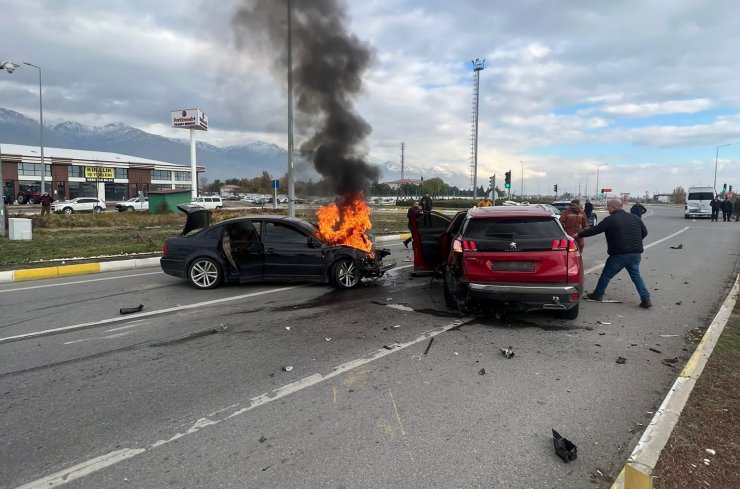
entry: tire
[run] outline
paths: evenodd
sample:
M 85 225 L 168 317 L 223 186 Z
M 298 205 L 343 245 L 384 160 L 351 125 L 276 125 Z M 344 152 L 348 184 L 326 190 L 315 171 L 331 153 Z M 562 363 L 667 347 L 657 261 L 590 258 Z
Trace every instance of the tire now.
M 94 213 L 98 214 L 103 212 L 103 209 L 99 206 L 95 206 L 93 210 Z
M 333 265 L 331 272 L 331 277 L 334 284 L 337 288 L 344 289 L 350 289 L 358 285 L 360 281 L 360 272 L 352 259 L 346 258 L 342 258 Z
M 446 306 L 451 309 L 457 309 L 457 302 L 454 296 L 454 293 L 450 284 L 447 278 L 447 273 L 445 273 L 444 281 L 443 286 L 444 298 Z
M 20 206 L 26 202 L 26 199 L 24 195 L 23 194 L 19 194 L 17 197 L 17 201 Z
M 74 210 L 70 207 L 65 207 L 62 212 L 65 214 L 69 215 L 74 213 Z
M 34 205 L 32 204 L 36 204 L 36 202 L 34 198 L 32 196 L 30 199 L 29 197 L 28 204 Z
M 134 212 L 134 210 L 135 210 L 133 206 L 129 206 L 124 210 L 127 212 Z
M 568 310 L 558 312 L 558 318 L 563 319 L 572 320 L 577 319 L 579 313 L 579 309 L 580 303 L 577 303 L 575 306 Z
M 202 257 L 194 260 L 188 268 L 188 280 L 195 288 L 203 290 L 212 289 L 220 285 L 223 278 L 223 274 L 220 266 L 215 260 L 206 257 Z

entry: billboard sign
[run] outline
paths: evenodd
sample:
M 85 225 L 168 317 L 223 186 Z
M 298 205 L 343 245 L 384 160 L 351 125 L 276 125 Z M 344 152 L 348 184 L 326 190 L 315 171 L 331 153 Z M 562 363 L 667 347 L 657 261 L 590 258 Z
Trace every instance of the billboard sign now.
M 88 166 L 84 168 L 84 174 L 86 182 L 113 182 L 115 175 L 114 168 L 110 167 L 90 167 Z
M 208 130 L 208 119 L 207 115 L 197 108 L 195 109 L 189 109 L 175 110 L 171 111 L 171 126 L 177 128 L 184 128 L 200 130 Z

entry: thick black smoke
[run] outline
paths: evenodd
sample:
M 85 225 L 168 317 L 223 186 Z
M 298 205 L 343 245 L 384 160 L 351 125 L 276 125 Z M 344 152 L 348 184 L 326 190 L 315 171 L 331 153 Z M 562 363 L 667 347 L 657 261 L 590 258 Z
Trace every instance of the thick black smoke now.
M 363 143 L 372 128 L 354 109 L 353 100 L 362 90 L 362 76 L 372 60 L 373 50 L 348 31 L 345 4 L 342 0 L 292 0 L 292 56 L 296 117 L 300 129 L 313 135 L 299 146 L 301 154 L 313 164 L 318 172 L 331 183 L 335 192 L 340 195 L 361 191 L 380 176 L 378 169 L 365 162 Z M 276 60 L 272 70 L 284 82 L 287 76 L 287 0 L 245 0 L 244 5 L 238 9 L 233 19 L 238 47 L 243 51 Z

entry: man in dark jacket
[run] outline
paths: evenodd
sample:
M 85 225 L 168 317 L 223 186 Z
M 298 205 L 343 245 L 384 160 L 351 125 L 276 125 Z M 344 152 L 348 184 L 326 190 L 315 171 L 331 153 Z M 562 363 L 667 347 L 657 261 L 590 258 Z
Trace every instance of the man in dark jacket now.
M 411 207 L 407 211 L 407 215 L 408 223 L 407 225 L 410 232 L 412 228 L 412 216 L 420 211 L 421 209 L 417 201 L 413 201 Z M 407 248 L 412 239 L 411 234 L 407 239 L 403 241 L 404 246 Z
M 648 234 L 647 229 L 641 219 L 624 211 L 622 202 L 615 198 L 607 203 L 608 216 L 597 225 L 579 232 L 577 237 L 587 237 L 605 233 L 608 256 L 597 285 L 593 292 L 586 295 L 587 300 L 601 300 L 611 279 L 624 268 L 626 268 L 637 290 L 641 300 L 640 307 L 647 308 L 652 307 L 650 294 L 639 272 L 639 266 L 643 249 L 643 240 Z
M 735 217 L 736 222 L 740 221 L 740 195 L 737 195 L 735 199 L 734 207 L 734 211 Z
M 719 212 L 721 206 L 721 202 L 719 196 L 715 196 L 710 202 L 711 212 L 711 221 L 709 222 L 718 222 L 718 218 Z
M 635 204 L 632 206 L 630 210 L 631 214 L 635 215 L 640 218 L 647 212 L 647 209 L 641 204 L 639 200 L 637 200 Z
M 426 193 L 420 200 L 420 205 L 423 212 L 423 224 L 427 227 L 431 227 L 431 220 L 432 200 L 429 194 L 430 193 Z
M 723 215 L 723 222 L 730 222 L 730 218 L 732 213 L 733 207 L 733 203 L 729 200 L 729 196 L 725 196 L 725 199 L 721 203 L 720 207 L 722 211 Z
M 44 192 L 40 199 L 41 206 L 42 208 L 41 217 L 50 215 L 50 207 L 53 202 L 53 198 L 47 193 L 49 192 Z

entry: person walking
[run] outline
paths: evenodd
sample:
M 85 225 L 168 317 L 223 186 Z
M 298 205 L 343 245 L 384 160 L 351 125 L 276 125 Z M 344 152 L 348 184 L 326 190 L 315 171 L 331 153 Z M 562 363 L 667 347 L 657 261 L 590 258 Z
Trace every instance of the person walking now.
M 722 211 L 723 215 L 723 222 L 730 222 L 730 220 L 733 208 L 733 203 L 729 200 L 729 196 L 725 196 L 724 202 L 722 200 L 720 207 Z
M 718 195 L 710 201 L 711 213 L 711 221 L 709 222 L 718 222 L 718 218 L 719 212 L 721 206 L 721 202 Z
M 569 208 L 562 213 L 559 218 L 567 234 L 575 238 L 578 246 L 579 250 L 583 251 L 585 247 L 585 243 L 583 239 L 578 237 L 577 236 L 580 231 L 589 227 L 588 220 L 585 212 L 580 207 L 580 201 L 577 199 L 573 199 Z
M 598 301 L 602 300 L 610 280 L 625 268 L 634 284 L 641 299 L 639 306 L 643 308 L 648 308 L 652 307 L 650 294 L 640 274 L 639 267 L 643 250 L 643 241 L 648 233 L 644 223 L 641 219 L 624 211 L 622 200 L 614 199 L 607 202 L 607 210 L 609 215 L 596 226 L 579 232 L 577 237 L 584 238 L 604 233 L 606 239 L 608 256 L 596 287 L 593 292 L 586 294 L 586 299 Z
M 41 197 L 40 200 L 42 210 L 41 211 L 41 218 L 45 215 L 50 216 L 50 208 L 53 201 L 52 197 L 50 196 L 48 192 L 44 192 Z
M 420 202 L 420 206 L 423 213 L 423 225 L 426 227 L 431 227 L 431 212 L 433 205 L 433 203 L 429 193 L 425 193 L 425 195 L 421 198 Z
M 413 201 L 411 207 L 407 211 L 407 215 L 408 223 L 407 225 L 410 232 L 412 228 L 412 218 L 414 214 L 420 211 L 420 207 L 418 201 Z M 407 248 L 412 239 L 411 234 L 407 239 L 403 241 L 404 246 Z
M 639 198 L 631 208 L 630 211 L 631 214 L 635 215 L 640 218 L 647 212 L 647 210 L 642 203 L 641 205 Z
M 737 195 L 735 199 L 734 208 L 735 221 L 738 222 L 740 221 L 740 195 Z

